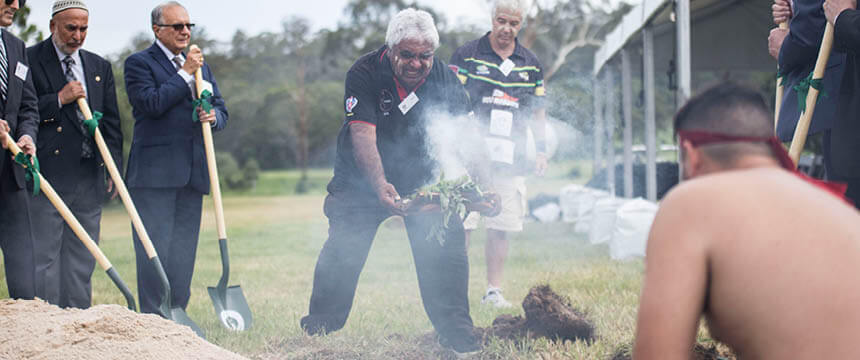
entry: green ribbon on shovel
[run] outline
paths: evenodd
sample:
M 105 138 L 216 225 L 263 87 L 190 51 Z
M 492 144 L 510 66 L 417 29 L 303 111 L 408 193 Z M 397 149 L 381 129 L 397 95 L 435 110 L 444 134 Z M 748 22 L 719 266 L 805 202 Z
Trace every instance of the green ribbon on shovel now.
M 192 114 L 192 118 L 193 122 L 199 122 L 198 114 L 195 108 L 200 107 L 207 113 L 213 109 L 211 102 L 209 101 L 213 95 L 209 90 L 205 90 L 201 93 L 200 97 L 192 102 L 193 108 L 195 109 Z
M 779 70 L 777 70 L 777 74 L 776 76 L 778 84 L 778 86 L 784 86 L 785 84 L 785 74 L 784 74 Z
M 38 159 L 32 155 L 26 154 L 24 152 L 20 152 L 14 156 L 14 160 L 19 164 L 25 167 L 25 177 L 27 181 L 33 180 L 33 196 L 38 196 L 40 187 L 39 166 Z
M 797 92 L 798 98 L 798 109 L 801 114 L 805 112 L 806 108 L 806 100 L 810 87 L 820 91 L 820 97 L 828 97 L 828 93 L 821 91 L 823 78 L 813 79 L 813 73 L 810 73 L 807 77 L 802 80 L 796 85 L 792 88 Z
M 92 112 L 93 117 L 91 119 L 87 119 L 82 122 L 87 128 L 91 137 L 95 137 L 95 132 L 98 127 L 100 122 L 103 117 L 103 114 L 97 111 Z

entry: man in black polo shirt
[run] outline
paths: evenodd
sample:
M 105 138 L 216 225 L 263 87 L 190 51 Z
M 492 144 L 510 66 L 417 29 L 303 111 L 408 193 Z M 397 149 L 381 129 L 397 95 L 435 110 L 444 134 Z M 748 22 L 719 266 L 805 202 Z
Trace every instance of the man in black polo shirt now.
M 524 217 L 527 211 L 524 175 L 530 170 L 526 154 L 526 140 L 530 121 L 536 148 L 534 168 L 536 174 L 542 176 L 547 166 L 546 147 L 544 139 L 545 119 L 543 74 L 540 63 L 535 55 L 517 42 L 516 37 L 521 27 L 526 8 L 521 0 L 496 0 L 493 9 L 492 30 L 479 39 L 468 42 L 455 51 L 451 58 L 450 65 L 469 93 L 473 109 L 483 125 L 492 161 L 492 184 L 501 197 L 502 209 L 498 216 L 483 219 L 487 229 L 486 254 L 488 289 L 481 303 L 502 307 L 511 307 L 501 294 L 503 269 L 508 250 L 507 232 L 522 232 Z M 464 223 L 467 233 L 476 228 L 480 219 L 477 213 L 472 213 Z
M 468 121 L 470 109 L 467 95 L 454 75 L 433 54 L 440 41 L 432 17 L 426 12 L 407 9 L 397 14 L 389 23 L 385 46 L 360 58 L 347 73 L 345 88 L 345 122 L 339 134 L 334 176 L 329 185 L 323 211 L 329 219 L 329 237 L 320 253 L 316 267 L 308 315 L 301 319 L 301 326 L 308 334 L 323 334 L 343 328 L 350 311 L 358 279 L 378 227 L 384 220 L 393 215 L 403 215 L 412 249 L 424 307 L 443 344 L 460 354 L 475 353 L 480 347 L 474 336 L 468 301 L 468 261 L 465 249 L 465 236 L 461 221 L 451 219 L 443 246 L 427 237 L 432 225 L 442 221 L 440 213 L 405 214 L 401 198 L 434 181 L 436 163 L 429 158 L 425 128 L 432 121 Z

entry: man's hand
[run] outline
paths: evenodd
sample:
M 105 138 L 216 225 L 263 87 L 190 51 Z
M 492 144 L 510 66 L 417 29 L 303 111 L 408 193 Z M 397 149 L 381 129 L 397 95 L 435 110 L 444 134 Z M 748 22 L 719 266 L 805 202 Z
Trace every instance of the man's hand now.
M 10 130 L 10 128 L 7 121 L 0 119 L 0 145 L 3 149 L 7 149 L 6 138 L 7 137 Z
M 825 14 L 827 21 L 834 25 L 836 17 L 845 10 L 851 10 L 856 9 L 856 0 L 825 0 L 823 6 Z
M 772 14 L 774 23 L 777 24 L 783 23 L 789 21 L 792 15 L 791 8 L 788 0 L 774 0 L 774 4 L 772 6 Z
M 214 109 L 211 109 L 208 113 L 203 110 L 202 107 L 197 107 L 197 112 L 199 120 L 203 123 L 209 123 L 210 125 L 216 122 L 216 118 L 215 111 Z
M 28 155 L 35 156 L 36 154 L 36 147 L 34 142 L 29 135 L 23 135 L 18 139 L 17 145 L 21 150 L 23 152 Z
M 768 50 L 770 54 L 774 59 L 778 59 L 780 50 L 785 38 L 788 34 L 790 30 L 781 29 L 777 27 L 772 29 L 768 38 Z
M 548 167 L 548 162 L 547 155 L 542 152 L 537 152 L 535 158 L 535 175 L 542 177 L 545 175 L 546 170 Z
M 117 196 L 118 194 L 118 188 L 114 187 L 114 183 L 112 179 L 108 177 L 107 182 L 107 188 L 106 192 L 111 194 L 110 199 L 110 200 L 114 200 Z
M 484 192 L 484 201 L 490 204 L 491 208 L 487 210 L 480 212 L 482 216 L 488 217 L 492 217 L 496 216 L 501 212 L 502 208 L 501 198 L 499 194 L 494 192 Z
M 202 52 L 198 47 L 194 47 L 187 54 L 185 62 L 182 67 L 187 73 L 192 75 L 202 66 L 204 61 Z
M 400 196 L 393 185 L 387 182 L 380 185 L 380 187 L 376 190 L 380 203 L 393 214 L 396 215 L 405 216 L 406 212 L 404 211 Z
M 66 105 L 70 103 L 74 102 L 79 98 L 84 98 L 86 95 L 84 89 L 82 85 L 79 81 L 73 81 L 68 83 L 62 88 L 58 94 L 59 99 L 62 105 Z

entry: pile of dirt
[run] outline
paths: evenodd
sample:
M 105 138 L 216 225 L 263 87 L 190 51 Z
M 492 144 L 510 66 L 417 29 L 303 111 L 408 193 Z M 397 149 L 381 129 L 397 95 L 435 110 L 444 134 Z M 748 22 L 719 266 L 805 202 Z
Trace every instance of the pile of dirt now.
M 708 345 L 697 343 L 692 350 L 691 355 L 691 359 L 696 360 L 732 360 L 737 358 L 730 351 L 723 350 L 712 344 Z M 618 349 L 610 359 L 613 360 L 632 360 L 632 346 L 628 345 Z
M 526 337 L 532 338 L 543 337 L 555 340 L 574 340 L 579 339 L 589 341 L 594 339 L 594 326 L 586 318 L 585 314 L 573 308 L 569 300 L 557 294 L 547 285 L 541 285 L 531 289 L 522 304 L 526 317 L 521 316 L 501 315 L 494 320 L 491 328 L 484 329 L 484 336 L 495 336 L 501 338 L 514 340 Z
M 152 314 L 138 314 L 118 305 L 99 305 L 86 310 L 74 309 L 63 309 L 40 300 L 7 300 L 0 300 L 0 359 L 205 359 L 222 360 L 245 359 L 241 356 L 218 347 L 197 336 L 189 327 L 181 325 Z

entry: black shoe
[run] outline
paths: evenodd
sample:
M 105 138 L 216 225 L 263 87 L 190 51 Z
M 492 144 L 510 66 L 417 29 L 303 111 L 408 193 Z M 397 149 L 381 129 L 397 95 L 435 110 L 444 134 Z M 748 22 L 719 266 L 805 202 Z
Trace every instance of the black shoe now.
M 452 351 L 458 359 L 468 359 L 480 353 L 482 349 L 481 345 L 475 340 L 473 336 L 469 336 L 461 338 L 455 338 L 455 340 L 449 340 L 445 337 L 440 337 L 439 342 L 441 346 Z

